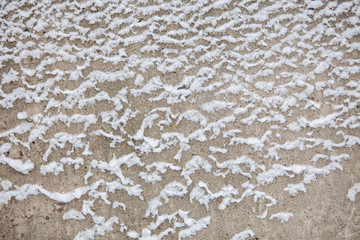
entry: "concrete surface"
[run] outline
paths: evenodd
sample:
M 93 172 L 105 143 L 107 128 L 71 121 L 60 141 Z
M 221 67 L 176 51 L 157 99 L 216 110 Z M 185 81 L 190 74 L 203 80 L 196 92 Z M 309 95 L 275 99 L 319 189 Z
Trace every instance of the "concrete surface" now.
M 174 227 L 175 222 L 180 226 L 162 239 L 178 239 L 180 230 L 192 227 L 197 220 L 210 216 L 210 222 L 194 232 L 191 239 L 231 239 L 242 231 L 250 230 L 255 234 L 246 239 L 360 239 L 360 201 L 358 196 L 352 202 L 347 196 L 350 188 L 360 181 L 360 113 L 359 1 L 240 1 L 230 2 L 188 1 L 103 1 L 81 1 L 68 3 L 64 1 L 2 1 L 1 6 L 0 74 L 1 78 L 0 144 L 11 144 L 11 150 L 1 152 L 0 177 L 0 198 L 0 239 L 73 239 L 87 229 L 93 229 L 94 239 L 129 239 L 128 232 L 135 231 L 139 234 L 153 222 L 181 210 L 190 212 L 185 220 L 178 215 L 150 232 L 155 235 Z M 162 197 L 158 216 L 145 216 L 150 200 L 158 197 L 166 185 L 176 181 L 186 188 L 186 194 L 181 194 L 172 189 L 167 201 Z M 144 165 L 103 168 L 93 166 L 93 160 L 106 162 L 134 152 Z M 161 181 L 150 183 L 141 178 L 140 172 L 151 174 L 155 169 L 145 168 L 155 162 L 166 162 L 178 166 L 179 170 L 158 171 Z M 63 172 L 41 174 L 41 167 L 52 162 L 60 162 L 63 157 L 82 158 L 83 162 L 76 171 L 73 165 L 62 164 Z M 208 209 L 190 196 L 200 182 L 205 182 L 213 194 Z M 305 190 L 292 195 L 283 190 L 290 184 L 300 183 L 315 168 L 320 171 L 305 186 Z M 125 190 L 110 191 L 107 182 L 120 181 L 125 188 L 139 185 L 141 197 L 133 196 Z M 28 174 L 17 171 L 5 159 L 30 160 L 33 164 Z M 231 172 L 230 166 L 220 168 L 210 155 L 220 163 L 246 156 L 255 163 L 237 163 L 238 170 Z M 247 182 L 254 185 L 254 192 L 238 202 L 229 203 L 224 210 L 218 208 L 225 198 L 232 202 L 240 198 L 246 189 L 241 185 Z M 259 178 L 265 172 L 280 167 L 286 171 L 267 183 L 261 184 Z M 184 113 L 194 109 L 206 119 L 204 123 L 187 120 Z M 106 119 L 102 113 L 115 110 L 119 118 L 126 115 L 127 110 L 135 115 L 126 120 Z M 63 220 L 64 214 L 72 209 L 82 212 L 84 220 Z M 101 179 L 104 184 L 77 196 L 73 191 L 90 185 Z M 58 132 L 66 132 L 82 143 L 77 146 L 66 137 L 63 142 L 56 137 Z M 73 198 L 59 197 L 36 190 L 31 190 L 31 186 L 51 192 L 72 193 Z M 211 169 L 203 169 L 204 164 L 187 164 L 197 155 L 210 164 Z M 270 217 L 281 212 L 294 215 L 286 223 Z M 75 114 L 94 115 L 96 123 L 83 121 Z M 230 185 L 239 192 L 225 196 L 223 188 Z M 103 223 L 115 216 L 118 221 L 106 229 Z M 144 126 L 148 116 L 154 116 L 152 128 Z M 292 172 L 293 166 L 308 166 L 306 171 Z M 93 200 L 92 213 L 83 209 L 87 202 Z M 224 153 L 212 153 L 210 146 L 228 150 Z M 51 143 L 56 144 L 45 162 L 44 157 Z M 119 169 L 133 184 L 113 173 Z M 115 201 L 126 204 L 126 209 L 112 207 Z M 317 153 L 326 156 L 315 163 L 311 161 Z M 185 148 L 179 160 L 173 159 L 181 147 Z M 277 200 L 276 205 L 266 207 L 270 202 L 265 195 Z M 189 185 L 185 170 L 194 171 Z M 268 155 L 275 146 L 279 159 Z M 319 169 L 330 165 L 335 167 L 326 172 Z M 339 162 L 330 157 L 345 155 Z M 86 182 L 83 177 L 89 172 L 93 174 Z M 83 154 L 87 144 L 92 154 Z M 179 136 L 166 140 L 167 133 Z M 213 175 L 221 172 L 228 175 L 224 177 Z M 18 112 L 27 112 L 23 120 Z M 150 145 L 154 139 L 160 140 L 158 144 Z M 231 129 L 241 130 L 227 135 Z M 264 219 L 259 216 L 268 210 Z M 196 116 L 193 111 L 187 118 Z M 6 187 L 10 180 L 12 187 Z

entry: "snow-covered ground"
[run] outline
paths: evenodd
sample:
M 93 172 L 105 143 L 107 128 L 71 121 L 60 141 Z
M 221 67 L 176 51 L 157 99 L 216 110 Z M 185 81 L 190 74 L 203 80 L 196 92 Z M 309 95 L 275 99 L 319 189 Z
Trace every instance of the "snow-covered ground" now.
M 1 79 L 0 98 L 0 232 L 3 239 L 172 239 L 330 239 L 360 239 L 359 191 L 360 187 L 360 1 L 295 1 L 283 0 L 261 1 L 170 1 L 155 0 L 103 1 L 25 1 L 1 1 L 0 6 L 0 75 Z

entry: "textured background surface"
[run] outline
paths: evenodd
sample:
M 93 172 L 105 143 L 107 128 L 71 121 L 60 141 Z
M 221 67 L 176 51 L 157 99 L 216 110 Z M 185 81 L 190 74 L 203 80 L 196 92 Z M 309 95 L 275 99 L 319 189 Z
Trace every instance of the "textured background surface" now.
M 347 199 L 348 190 L 360 181 L 360 113 L 360 56 L 360 7 L 358 1 L 278 1 L 110 1 L 1 1 L 0 75 L 1 79 L 0 98 L 0 239 L 71 239 L 76 238 L 125 239 L 131 236 L 164 235 L 163 239 L 178 239 L 190 232 L 194 239 L 239 239 L 251 232 L 253 239 L 360 239 L 359 196 L 354 202 Z M 294 215 L 286 223 L 270 217 L 282 212 Z M 154 199 L 159 201 L 158 213 L 148 214 Z M 71 209 L 81 220 L 65 219 Z M 151 222 L 165 221 L 154 228 Z M 125 204 L 116 208 L 116 202 Z M 78 160 L 78 165 L 69 163 Z

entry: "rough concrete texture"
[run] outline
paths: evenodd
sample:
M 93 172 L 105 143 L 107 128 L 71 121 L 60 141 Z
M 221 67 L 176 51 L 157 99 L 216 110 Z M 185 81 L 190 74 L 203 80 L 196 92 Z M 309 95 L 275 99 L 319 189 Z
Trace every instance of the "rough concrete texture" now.
M 135 1 L 1 1 L 0 79 L 0 239 L 213 239 L 360 239 L 359 183 L 360 179 L 360 79 L 360 10 L 359 1 L 277 1 Z

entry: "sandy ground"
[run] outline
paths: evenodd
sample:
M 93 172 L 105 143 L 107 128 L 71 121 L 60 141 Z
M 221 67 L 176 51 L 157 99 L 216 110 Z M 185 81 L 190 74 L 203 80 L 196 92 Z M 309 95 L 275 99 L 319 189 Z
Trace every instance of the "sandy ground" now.
M 1 150 L 0 179 L 0 239 L 72 239 L 88 229 L 93 229 L 94 239 L 130 239 L 128 232 L 135 231 L 139 234 L 153 222 L 175 213 L 176 218 L 168 219 L 150 232 L 155 235 L 180 225 L 162 239 L 179 239 L 181 231 L 198 223 L 199 229 L 193 232 L 192 239 L 235 239 L 236 234 L 249 230 L 255 234 L 246 239 L 360 239 L 360 201 L 358 195 L 353 202 L 347 197 L 349 189 L 360 182 L 360 106 L 359 3 L 353 1 L 318 3 L 322 1 L 263 1 L 259 3 L 248 1 L 232 3 L 209 2 L 160 3 L 156 1 L 109 3 L 104 4 L 90 1 L 71 3 L 40 1 L 33 4 L 22 1 L 2 1 L 1 8 L 0 77 L 1 75 L 0 144 L 11 144 L 10 150 Z M 164 195 L 164 187 L 175 181 L 185 188 L 183 195 L 173 190 L 160 200 L 158 215 L 146 215 L 151 200 Z M 113 159 L 133 153 L 144 165 L 96 167 L 93 160 L 108 163 Z M 146 167 L 155 162 L 165 162 L 179 168 L 156 173 L 162 179 L 152 183 L 142 178 L 140 172 L 149 175 L 156 170 Z M 70 164 L 60 164 L 63 171 L 44 173 L 41 167 L 53 162 L 60 163 L 62 158 L 83 159 L 77 170 Z M 208 196 L 208 207 L 192 197 L 201 182 L 206 183 L 211 194 L 203 189 L 204 202 Z M 34 163 L 27 174 L 17 170 L 8 162 L 15 159 Z M 219 164 L 245 156 L 253 161 L 253 165 L 244 162 L 224 167 Z M 259 176 L 272 169 L 275 176 L 280 167 L 283 173 L 262 184 Z M 63 219 L 64 214 L 73 209 L 83 216 L 83 220 Z M 303 182 L 305 188 L 292 194 L 283 190 L 290 185 Z M 274 213 L 291 213 L 293 217 L 286 222 L 271 218 Z M 73 191 L 100 181 L 104 183 L 79 195 Z M 251 194 L 236 203 L 246 191 L 245 182 L 256 186 Z M 184 114 L 193 109 L 205 119 L 203 123 L 193 119 L 194 111 L 186 118 Z M 108 183 L 120 181 L 124 188 L 111 191 Z M 125 189 L 136 186 L 142 190 L 137 197 Z M 83 120 L 77 114 L 94 116 L 95 122 Z M 189 164 L 195 156 L 205 160 L 194 165 Z M 106 228 L 104 223 L 113 217 L 118 220 Z M 105 120 L 104 111 L 118 114 Z M 185 148 L 180 159 L 173 159 L 181 148 Z M 115 201 L 125 204 L 127 210 L 113 205 Z M 209 224 L 201 225 L 199 219 L 211 218 Z M 178 210 L 189 211 L 185 219 L 179 215 Z M 295 172 L 295 166 L 307 166 L 306 170 Z M 174 140 L 166 139 L 166 133 L 175 133 Z M 324 156 L 315 163 L 310 161 L 318 154 Z M 225 189 L 230 186 L 237 192 L 225 194 Z M 276 145 L 278 158 L 269 154 Z M 153 127 L 146 127 L 147 121 L 152 115 Z M 119 120 L 127 111 L 134 116 Z M 309 175 L 315 167 L 319 171 L 313 178 Z M 211 151 L 211 146 L 222 149 L 223 153 Z M 90 202 L 94 205 L 87 212 L 84 206 Z M 58 192 L 62 197 L 56 198 L 48 192 Z M 58 133 L 69 133 L 62 141 Z M 123 179 L 114 173 L 120 169 Z M 83 153 L 87 145 L 91 154 Z M 222 203 L 228 200 L 228 204 L 221 210 Z M 270 197 L 277 201 L 272 207 Z M 343 156 L 339 161 L 332 157 Z M 160 141 L 151 145 L 155 138 Z

